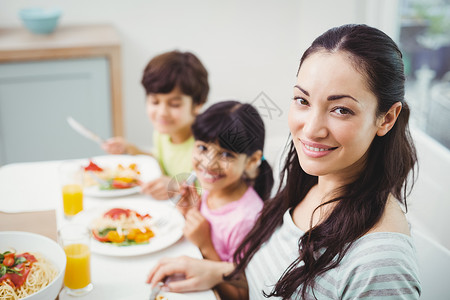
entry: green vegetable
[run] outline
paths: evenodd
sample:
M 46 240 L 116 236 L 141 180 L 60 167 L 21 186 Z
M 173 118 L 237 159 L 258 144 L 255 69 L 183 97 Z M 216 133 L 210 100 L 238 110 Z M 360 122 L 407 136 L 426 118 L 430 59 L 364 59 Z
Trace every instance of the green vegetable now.
M 27 261 L 25 257 L 15 257 L 14 264 L 10 267 L 3 265 L 3 261 L 4 261 L 6 255 L 12 253 L 11 251 L 7 251 L 3 253 L 0 253 L 0 277 L 4 276 L 5 274 L 10 273 L 16 274 L 20 276 L 22 276 L 23 275 L 19 272 L 23 269 L 19 269 L 13 266 L 17 266 L 19 264 Z
M 106 236 L 108 233 L 108 232 L 117 230 L 115 229 L 117 228 L 112 228 L 108 227 L 106 228 L 105 228 L 100 231 L 98 231 L 98 235 L 102 237 Z
M 0 264 L 1 265 L 0 270 L 0 277 L 1 277 L 8 273 L 12 273 L 16 274 L 20 276 L 22 276 L 23 275 L 19 272 L 23 269 L 11 268 L 7 267 L 2 264 Z
M 14 265 L 19 265 L 17 264 L 23 263 L 27 261 L 25 257 L 16 257 Z
M 0 277 L 4 276 L 7 272 L 7 267 L 3 265 L 1 265 L 0 270 Z
M 0 253 L 0 262 L 3 262 L 5 255 L 10 254 L 8 253 L 13 253 L 9 251 L 5 251 L 4 253 Z
M 110 190 L 114 189 L 112 185 L 112 181 L 113 181 L 111 178 L 110 180 L 106 180 L 107 183 L 105 184 L 101 184 L 99 187 L 100 190 Z
M 139 243 L 133 240 L 128 240 L 126 237 L 125 240 L 123 242 L 119 243 L 111 243 L 113 244 L 120 247 L 124 246 L 139 245 L 147 244 L 150 242 L 146 241 L 148 242 L 141 242 Z

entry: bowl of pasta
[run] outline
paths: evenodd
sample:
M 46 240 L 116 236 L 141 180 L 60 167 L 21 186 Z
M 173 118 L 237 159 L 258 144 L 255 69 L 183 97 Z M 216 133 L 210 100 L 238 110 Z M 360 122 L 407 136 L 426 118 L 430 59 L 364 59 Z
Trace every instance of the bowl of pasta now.
M 27 232 L 13 231 L 0 232 L 0 299 L 11 299 L 44 300 L 55 299 L 58 295 L 62 287 L 66 264 L 66 257 L 63 249 L 58 243 L 48 238 L 41 235 Z

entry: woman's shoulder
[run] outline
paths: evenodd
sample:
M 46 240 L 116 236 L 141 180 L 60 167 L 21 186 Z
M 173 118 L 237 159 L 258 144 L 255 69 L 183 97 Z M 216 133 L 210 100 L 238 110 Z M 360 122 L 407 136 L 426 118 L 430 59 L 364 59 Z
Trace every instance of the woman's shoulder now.
M 337 269 L 339 281 L 337 288 L 343 299 L 352 299 L 364 296 L 373 299 L 380 297 L 384 299 L 418 299 L 421 292 L 419 271 L 413 239 L 410 235 L 408 222 L 397 200 L 391 197 L 387 203 L 386 208 L 380 221 L 366 234 L 355 241 L 349 248 Z
M 362 266 L 373 266 L 376 270 L 379 265 L 386 264 L 387 271 L 391 266 L 394 271 L 400 266 L 410 268 L 415 272 L 416 264 L 415 249 L 412 237 L 410 235 L 409 224 L 399 204 L 394 198 L 390 198 L 386 204 L 386 208 L 380 221 L 370 230 L 364 235 L 355 241 L 348 250 L 343 260 L 343 266 L 347 265 L 351 268 L 358 268 Z
M 410 236 L 410 229 L 409 224 L 403 211 L 398 201 L 394 197 L 390 196 L 386 204 L 386 206 L 382 216 L 380 220 L 373 228 L 369 230 L 367 234 L 378 232 L 388 232 L 399 233 L 404 234 Z
M 348 251 L 337 269 L 339 281 L 337 285 L 341 295 L 345 295 L 341 299 L 353 299 L 362 296 L 377 299 L 378 296 L 390 296 L 394 299 L 417 299 L 420 294 L 420 289 L 419 270 L 415 253 L 413 242 L 411 237 L 402 233 L 394 232 L 374 232 L 366 235 L 355 241 Z

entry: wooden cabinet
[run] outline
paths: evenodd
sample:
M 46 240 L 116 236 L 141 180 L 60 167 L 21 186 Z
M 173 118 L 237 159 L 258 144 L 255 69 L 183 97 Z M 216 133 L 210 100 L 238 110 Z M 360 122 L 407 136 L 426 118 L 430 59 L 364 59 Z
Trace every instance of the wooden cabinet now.
M 52 35 L 34 35 L 22 28 L 12 29 L 0 29 L 0 165 L 15 162 L 78 158 L 104 154 L 98 145 L 80 136 L 69 127 L 66 121 L 67 116 L 71 116 L 103 137 L 108 137 L 123 134 L 120 67 L 120 39 L 113 27 L 106 25 L 93 25 L 89 26 L 61 26 Z

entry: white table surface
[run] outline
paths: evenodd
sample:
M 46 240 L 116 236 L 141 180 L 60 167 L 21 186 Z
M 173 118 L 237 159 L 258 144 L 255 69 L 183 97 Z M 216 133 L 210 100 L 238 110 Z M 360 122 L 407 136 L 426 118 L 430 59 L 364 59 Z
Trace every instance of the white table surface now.
M 150 286 L 145 281 L 150 270 L 161 257 L 174 257 L 182 255 L 201 258 L 201 254 L 197 247 L 183 238 L 167 248 L 154 253 L 131 257 L 121 257 L 107 256 L 91 253 L 91 276 L 94 289 L 84 297 L 73 297 L 66 295 L 63 290 L 58 298 L 62 300 L 71 299 L 87 300 L 100 299 L 119 299 L 124 300 L 131 299 L 147 299 L 150 291 Z M 46 161 L 44 162 L 18 163 L 0 166 L 0 211 L 12 213 L 49 210 L 56 209 L 57 225 L 58 229 L 69 221 L 63 218 L 62 198 L 58 182 L 58 171 L 61 161 Z M 107 205 L 109 200 L 118 198 L 96 198 L 84 196 L 84 210 Z M 185 293 L 190 299 L 207 300 L 215 300 L 216 298 L 213 292 L 210 290 L 205 292 Z M 149 201 L 157 201 L 146 195 L 136 194 L 119 198 L 123 199 L 145 199 Z M 154 165 L 155 179 L 160 173 L 158 164 L 153 158 L 145 157 L 145 159 L 151 159 Z M 169 200 L 160 202 L 168 205 L 172 205 Z

